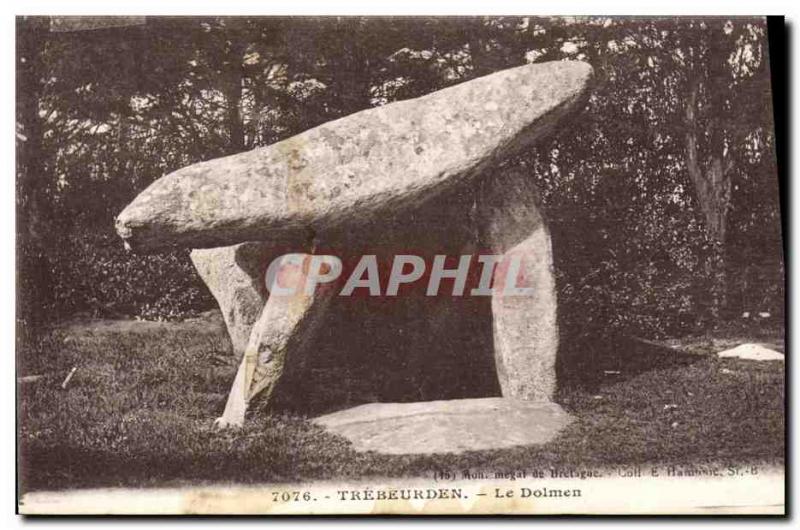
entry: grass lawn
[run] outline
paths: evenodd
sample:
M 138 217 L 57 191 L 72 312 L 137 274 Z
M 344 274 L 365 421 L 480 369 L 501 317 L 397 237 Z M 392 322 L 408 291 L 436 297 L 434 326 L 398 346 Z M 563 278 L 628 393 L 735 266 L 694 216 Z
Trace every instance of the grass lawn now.
M 784 363 L 717 359 L 708 340 L 685 341 L 686 355 L 671 351 L 649 360 L 644 353 L 633 359 L 630 344 L 580 367 L 580 373 L 563 385 L 556 400 L 578 419 L 555 440 L 543 446 L 436 456 L 387 456 L 355 453 L 345 440 L 328 434 L 296 412 L 268 411 L 256 405 L 242 430 L 217 432 L 211 424 L 221 412 L 237 365 L 229 356 L 220 323 L 200 320 L 171 324 L 125 322 L 61 327 L 29 350 L 20 353 L 17 376 L 42 375 L 38 380 L 18 382 L 18 426 L 22 492 L 40 489 L 113 486 L 158 486 L 220 482 L 256 483 L 373 476 L 430 476 L 437 469 L 502 471 L 557 466 L 577 469 L 644 463 L 706 464 L 751 463 L 782 465 L 784 456 Z M 339 389 L 359 386 L 341 374 L 330 375 L 331 385 Z M 72 367 L 78 367 L 66 390 L 60 385 Z M 352 404 L 358 403 L 358 392 L 352 391 Z

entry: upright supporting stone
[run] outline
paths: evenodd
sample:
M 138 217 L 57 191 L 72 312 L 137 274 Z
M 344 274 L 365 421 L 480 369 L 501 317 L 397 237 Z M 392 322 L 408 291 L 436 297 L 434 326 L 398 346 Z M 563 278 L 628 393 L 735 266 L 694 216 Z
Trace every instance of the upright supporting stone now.
M 249 402 L 252 398 L 261 393 L 269 400 L 284 371 L 288 354 L 302 355 L 304 349 L 313 336 L 330 299 L 330 291 L 320 288 L 308 295 L 303 288 L 308 274 L 311 255 L 301 254 L 298 265 L 287 264 L 282 270 L 280 280 L 283 285 L 296 287 L 294 294 L 269 296 L 258 320 L 253 328 L 238 371 L 233 384 L 222 416 L 215 421 L 216 425 L 222 428 L 242 425 Z
M 544 401 L 551 400 L 556 388 L 556 378 L 555 367 L 558 348 L 558 337 L 556 315 L 556 301 L 549 233 L 542 224 L 530 236 L 505 254 L 519 254 L 523 257 L 520 277 L 525 278 L 525 284 L 534 290 L 534 296 L 506 296 L 502 294 L 495 294 L 492 299 L 494 342 L 494 353 L 498 377 L 503 396 L 527 400 Z
M 238 245 L 207 249 L 196 249 L 191 252 L 190 256 L 196 269 L 216 300 L 221 310 L 232 344 L 235 355 L 240 358 L 244 353 L 254 326 L 262 312 L 267 299 L 267 294 L 263 284 L 263 263 L 269 260 L 272 246 L 267 243 L 245 243 Z
M 518 171 L 510 171 L 493 178 L 487 178 L 479 190 L 482 220 L 482 238 L 495 254 L 503 254 L 503 265 L 495 269 L 492 304 L 495 364 L 503 397 L 540 401 L 550 401 L 556 388 L 555 364 L 558 349 L 557 306 L 550 234 L 537 207 L 538 199 L 530 176 Z M 503 290 L 507 283 L 532 290 L 529 295 L 516 296 Z M 520 264 L 519 271 L 508 271 L 508 264 L 515 261 Z M 509 272 L 517 277 L 511 279 Z

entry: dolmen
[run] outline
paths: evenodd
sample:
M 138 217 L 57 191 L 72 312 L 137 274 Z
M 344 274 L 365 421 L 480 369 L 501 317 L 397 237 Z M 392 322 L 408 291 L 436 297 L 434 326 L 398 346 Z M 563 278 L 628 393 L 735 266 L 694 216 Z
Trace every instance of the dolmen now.
M 194 265 L 220 306 L 234 349 L 242 358 L 219 427 L 242 425 L 249 402 L 258 394 L 269 402 L 286 369 L 318 349 L 355 348 L 368 352 L 404 349 L 410 360 L 436 356 L 439 348 L 460 348 L 460 337 L 469 336 L 475 326 L 461 311 L 471 298 L 482 297 L 488 309 L 478 316 L 490 332 L 489 355 L 503 400 L 499 406 L 496 397 L 486 407 L 471 400 L 465 414 L 517 402 L 559 408 L 552 403 L 559 338 L 556 317 L 557 304 L 550 233 L 540 209 L 532 175 L 508 160 L 549 136 L 584 104 L 593 71 L 585 62 L 563 61 L 528 65 L 501 71 L 419 97 L 365 110 L 319 126 L 267 147 L 191 165 L 156 180 L 117 216 L 116 230 L 128 247 L 140 252 L 189 247 Z

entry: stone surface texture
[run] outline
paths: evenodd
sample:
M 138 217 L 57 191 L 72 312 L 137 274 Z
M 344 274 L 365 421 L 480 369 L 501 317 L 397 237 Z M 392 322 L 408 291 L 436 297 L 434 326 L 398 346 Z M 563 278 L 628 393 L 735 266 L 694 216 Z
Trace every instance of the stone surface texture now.
M 373 451 L 385 454 L 422 454 L 455 453 L 548 443 L 573 420 L 559 405 L 551 402 L 535 402 L 498 397 L 410 403 L 372 403 L 319 417 L 312 421 L 349 440 L 356 451 Z
M 270 240 L 307 241 L 309 233 L 319 234 L 360 225 L 365 217 L 413 207 L 421 200 L 461 181 L 529 145 L 550 132 L 554 124 L 584 96 L 593 69 L 586 63 L 576 61 L 533 64 L 506 70 L 416 98 L 362 111 L 314 128 L 273 145 L 185 167 L 152 183 L 117 218 L 117 232 L 133 248 L 150 248 L 176 245 L 193 248 L 223 246 L 249 241 Z

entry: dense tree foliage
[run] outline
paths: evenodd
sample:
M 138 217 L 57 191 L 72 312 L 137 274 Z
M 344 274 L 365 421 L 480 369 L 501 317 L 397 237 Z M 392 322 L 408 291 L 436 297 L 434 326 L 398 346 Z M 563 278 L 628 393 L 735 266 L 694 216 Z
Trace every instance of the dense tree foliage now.
M 125 254 L 113 234 L 113 216 L 151 181 L 186 164 L 269 144 L 318 124 L 372 106 L 416 96 L 501 69 L 533 62 L 567 59 L 589 61 L 595 68 L 596 82 L 584 113 L 553 139 L 507 163 L 523 167 L 541 186 L 542 200 L 555 231 L 562 311 L 604 328 L 651 336 L 702 329 L 750 313 L 783 317 L 783 271 L 766 26 L 761 19 L 481 18 L 281 18 L 257 17 L 148 18 L 144 24 L 92 30 L 53 32 L 48 18 L 18 18 L 17 192 L 21 318 L 31 324 L 81 312 L 171 318 L 209 307 L 212 300 L 192 272 L 185 253 L 144 257 Z

